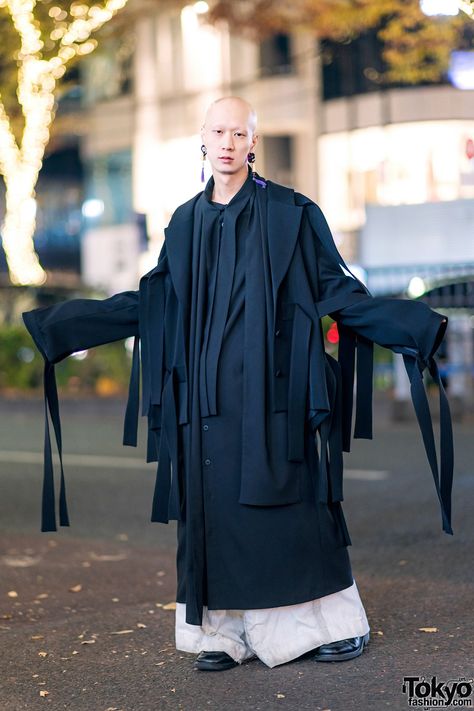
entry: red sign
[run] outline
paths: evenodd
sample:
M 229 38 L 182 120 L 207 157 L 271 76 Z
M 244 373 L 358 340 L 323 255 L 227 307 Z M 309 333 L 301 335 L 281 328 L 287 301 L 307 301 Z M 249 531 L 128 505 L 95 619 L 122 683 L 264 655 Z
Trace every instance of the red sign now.
M 335 345 L 339 342 L 339 335 L 336 322 L 333 322 L 327 332 L 326 337 L 328 342 Z
M 474 140 L 470 138 L 468 138 L 466 142 L 466 154 L 468 158 L 469 159 L 470 159 L 474 158 Z

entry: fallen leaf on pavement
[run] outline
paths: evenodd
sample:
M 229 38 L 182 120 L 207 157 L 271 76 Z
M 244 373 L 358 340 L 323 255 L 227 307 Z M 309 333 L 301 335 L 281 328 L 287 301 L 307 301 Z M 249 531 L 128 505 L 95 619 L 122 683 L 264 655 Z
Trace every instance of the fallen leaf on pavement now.
M 145 624 L 141 623 L 137 623 L 136 627 L 142 629 L 148 627 Z
M 16 598 L 18 597 L 18 593 L 17 592 L 12 590 L 7 593 L 8 597 L 12 598 Z
M 10 567 L 20 567 L 25 568 L 39 563 L 40 558 L 36 557 L 37 558 L 27 555 L 22 556 L 3 556 L 2 560 L 4 564 Z
M 89 554 L 92 560 L 103 562 L 107 562 L 120 561 L 125 559 L 128 557 L 126 553 L 110 554 L 97 554 L 91 551 Z
M 110 633 L 110 634 L 115 635 L 119 635 L 132 633 L 135 631 L 132 629 L 124 629 L 126 630 L 115 631 Z
M 43 658 L 47 656 L 49 654 L 45 651 L 40 651 L 39 653 L 38 651 L 38 656 L 43 657 Z
M 46 690 L 40 690 L 39 694 L 41 698 L 42 697 L 45 697 L 49 695 L 49 692 Z
M 74 593 L 79 592 L 82 590 L 82 585 L 80 584 L 78 584 L 69 588 L 69 591 Z
M 276 696 L 276 698 L 285 698 L 285 695 L 280 693 L 277 693 Z
M 419 630 L 420 631 L 428 633 L 433 633 L 438 632 L 438 628 L 436 627 L 421 627 L 423 628 L 418 628 Z
M 162 606 L 162 609 L 167 610 L 176 610 L 176 604 L 175 602 L 171 602 Z
M 81 641 L 81 644 L 93 644 L 97 641 L 95 639 L 91 639 L 89 640 L 85 640 Z
M 37 640 L 42 639 L 45 637 L 42 635 L 35 635 L 31 637 L 31 640 Z

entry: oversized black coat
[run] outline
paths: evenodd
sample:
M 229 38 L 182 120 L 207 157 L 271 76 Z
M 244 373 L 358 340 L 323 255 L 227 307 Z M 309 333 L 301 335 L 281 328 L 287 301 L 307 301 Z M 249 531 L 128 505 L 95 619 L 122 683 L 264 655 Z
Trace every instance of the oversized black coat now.
M 321 209 L 306 196 L 267 180 L 253 184 L 251 172 L 242 190 L 252 190 L 261 215 L 271 274 L 271 324 L 266 336 L 271 345 L 270 393 L 264 414 L 274 433 L 270 467 L 257 467 L 263 453 L 255 451 L 255 467 L 250 454 L 244 467 L 238 453 L 258 434 L 263 422 L 235 407 L 226 414 L 225 403 L 239 403 L 238 379 L 225 366 L 237 346 L 221 341 L 220 399 L 215 409 L 202 417 L 194 336 L 197 321 L 205 316 L 195 309 L 196 265 L 193 256 L 193 232 L 197 203 L 206 198 L 202 192 L 177 209 L 165 231 L 165 242 L 156 267 L 141 279 L 138 291 L 123 292 L 105 300 L 77 299 L 23 314 L 25 322 L 45 360 L 45 394 L 60 449 L 61 440 L 53 364 L 74 352 L 134 335 L 135 343 L 129 400 L 125 420 L 124 444 L 136 444 L 140 340 L 142 372 L 142 413 L 148 417 L 148 461 L 159 461 L 152 513 L 152 521 L 179 520 L 178 601 L 186 603 L 187 622 L 200 625 L 203 604 L 213 609 L 272 607 L 306 601 L 350 586 L 352 579 L 346 547 L 350 542 L 342 511 L 342 450 L 349 450 L 354 370 L 357 355 L 356 437 L 371 437 L 372 347 L 373 341 L 403 354 L 412 385 L 412 393 L 441 507 L 444 531 L 450 532 L 450 498 L 452 471 L 452 441 L 449 410 L 433 356 L 445 332 L 447 318 L 416 301 L 372 297 L 362 283 L 350 275 L 336 248 Z M 437 462 L 422 373 L 426 366 L 440 387 L 442 436 L 441 472 Z M 54 488 L 49 438 L 47 431 L 43 496 L 43 530 L 56 530 Z M 341 337 L 338 363 L 325 353 L 320 318 L 328 313 L 338 321 Z M 63 471 L 61 466 L 60 523 L 68 525 Z M 236 435 L 239 411 L 244 423 Z M 218 394 L 207 389 L 209 401 Z M 280 575 L 282 561 L 287 575 Z M 252 368 L 251 352 L 246 367 Z M 234 524 L 223 529 L 226 519 Z

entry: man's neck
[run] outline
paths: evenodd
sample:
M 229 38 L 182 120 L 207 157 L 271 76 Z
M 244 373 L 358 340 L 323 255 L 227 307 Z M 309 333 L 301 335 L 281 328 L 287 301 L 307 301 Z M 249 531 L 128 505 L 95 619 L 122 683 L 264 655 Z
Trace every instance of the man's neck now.
M 218 173 L 213 174 L 214 180 L 214 185 L 211 200 L 225 204 L 227 204 L 241 188 L 248 176 L 248 169 L 245 165 L 245 170 L 233 175 L 222 175 Z

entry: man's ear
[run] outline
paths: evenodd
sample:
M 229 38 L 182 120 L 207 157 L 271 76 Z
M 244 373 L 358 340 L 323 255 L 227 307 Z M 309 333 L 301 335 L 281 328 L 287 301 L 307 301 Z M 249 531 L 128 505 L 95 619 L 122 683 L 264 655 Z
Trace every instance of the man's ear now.
M 253 149 L 256 145 L 258 141 L 259 137 L 259 135 L 257 134 L 255 134 L 252 141 L 251 148 Z

